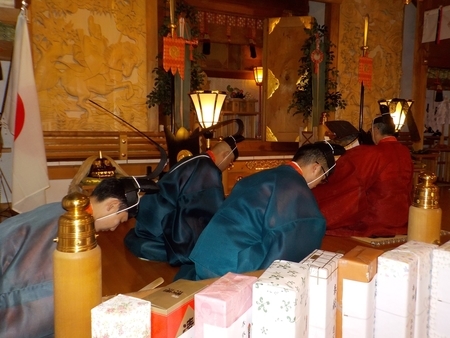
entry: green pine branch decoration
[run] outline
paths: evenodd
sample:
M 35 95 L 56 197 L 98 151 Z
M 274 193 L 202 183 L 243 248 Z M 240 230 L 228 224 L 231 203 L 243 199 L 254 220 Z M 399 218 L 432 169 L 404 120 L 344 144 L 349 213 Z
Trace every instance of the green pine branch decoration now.
M 316 21 L 310 29 L 305 28 L 305 31 L 309 36 L 301 48 L 302 56 L 299 61 L 300 64 L 298 72 L 300 78 L 295 91 L 292 96 L 292 100 L 288 108 L 288 113 L 293 110 L 293 115 L 302 114 L 305 122 L 312 116 L 313 102 L 313 98 L 312 80 L 314 64 L 311 58 L 311 54 L 315 48 L 316 33 L 322 41 L 322 50 L 324 55 L 325 69 L 325 97 L 324 108 L 326 112 L 334 111 L 338 108 L 345 109 L 347 103 L 342 97 L 342 93 L 337 90 L 339 72 L 336 68 L 332 66 L 335 56 L 332 49 L 336 46 L 330 41 L 326 25 L 319 25 Z

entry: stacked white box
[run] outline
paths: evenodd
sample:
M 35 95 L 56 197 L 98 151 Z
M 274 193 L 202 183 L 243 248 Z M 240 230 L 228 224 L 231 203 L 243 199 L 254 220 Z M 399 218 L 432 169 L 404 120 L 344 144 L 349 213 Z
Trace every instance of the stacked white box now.
M 195 334 L 196 338 L 241 337 L 250 330 L 251 318 L 253 284 L 257 281 L 257 277 L 238 274 L 229 272 L 202 290 L 195 294 Z
M 446 338 L 450 337 L 450 293 L 449 289 L 450 281 L 450 241 L 435 249 L 434 248 L 432 255 L 432 270 L 431 287 L 430 310 L 430 315 L 428 337 L 433 338 Z
M 342 337 L 348 338 L 351 337 L 360 338 L 373 337 L 374 331 L 375 296 L 375 286 L 377 276 L 375 275 L 370 282 L 366 283 L 350 280 L 343 280 L 343 291 L 344 295 L 342 299 L 343 306 L 342 311 Z
M 410 251 L 391 250 L 384 253 L 378 257 L 377 288 L 376 293 L 375 330 L 375 337 L 383 338 L 390 337 L 402 338 L 403 337 L 413 337 L 414 333 L 414 322 L 416 302 L 415 303 L 417 279 L 418 256 Z
M 151 302 L 137 298 L 120 294 L 98 305 L 91 310 L 92 332 L 92 338 L 101 337 L 120 338 L 146 338 L 151 336 Z
M 378 262 L 378 258 L 384 251 L 361 246 L 356 246 L 339 259 L 338 266 L 338 282 L 336 320 L 336 338 L 373 338 L 374 333 L 375 311 L 375 293 L 376 277 Z
M 299 263 L 309 266 L 309 315 L 308 328 L 309 332 L 308 337 L 320 338 L 321 337 L 335 337 L 336 331 L 337 273 L 338 260 L 344 255 L 321 250 L 316 250 Z
M 394 249 L 397 251 L 409 251 L 418 256 L 417 284 L 416 289 L 416 297 L 414 335 L 415 338 L 422 338 L 427 336 L 427 331 L 429 320 L 430 299 L 431 281 L 431 267 L 432 251 L 438 247 L 438 245 L 415 241 L 410 241 Z
M 258 279 L 253 286 L 253 324 L 252 337 L 256 338 L 263 337 L 306 338 L 308 333 L 308 292 L 309 270 L 307 266 L 298 263 L 280 260 L 275 260 Z

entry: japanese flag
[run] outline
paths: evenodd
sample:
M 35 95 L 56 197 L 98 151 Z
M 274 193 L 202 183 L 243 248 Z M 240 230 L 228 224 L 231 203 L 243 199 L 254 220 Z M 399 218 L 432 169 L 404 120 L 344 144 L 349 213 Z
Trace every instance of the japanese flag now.
M 18 18 L 16 26 L 13 54 L 4 111 L 2 115 L 2 124 L 7 126 L 14 138 L 12 149 L 13 162 L 12 167 L 12 209 L 19 213 L 31 210 L 46 203 L 45 190 L 49 185 L 45 150 L 38 99 L 34 76 L 26 14 L 22 9 Z

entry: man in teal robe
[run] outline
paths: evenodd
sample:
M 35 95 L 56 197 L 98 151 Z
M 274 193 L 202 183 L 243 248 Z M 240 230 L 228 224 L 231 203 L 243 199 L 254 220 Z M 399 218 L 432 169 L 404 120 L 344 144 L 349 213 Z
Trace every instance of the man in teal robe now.
M 335 165 L 334 158 L 335 150 L 343 151 L 342 147 L 336 147 L 324 142 L 301 146 L 290 163 L 254 174 L 239 181 L 200 236 L 190 256 L 193 265 L 183 265 L 175 278 L 202 279 L 222 276 L 228 272 L 240 273 L 267 268 L 274 260 L 279 259 L 298 262 L 315 249 L 320 248 L 325 231 L 325 220 L 320 211 L 313 195 L 311 189 L 328 177 Z
M 184 159 L 179 162 L 158 181 L 159 193 L 145 196 L 141 199 L 140 208 L 136 218 L 135 228 L 130 230 L 124 240 L 127 247 L 134 255 L 144 259 L 169 262 L 173 267 L 189 262 L 189 256 L 199 236 L 221 204 L 225 198 L 222 180 L 222 173 L 238 155 L 237 143 L 243 140 L 243 136 L 235 135 L 226 138 L 205 153 Z

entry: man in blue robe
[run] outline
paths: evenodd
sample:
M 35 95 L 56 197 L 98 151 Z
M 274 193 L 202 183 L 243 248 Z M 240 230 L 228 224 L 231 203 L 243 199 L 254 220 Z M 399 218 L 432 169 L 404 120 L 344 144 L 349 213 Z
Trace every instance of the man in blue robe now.
M 14 216 L 0 223 L 0 337 L 5 338 L 30 337 L 30 338 L 53 337 L 54 329 L 53 275 L 53 255 L 56 245 L 53 241 L 57 236 L 59 218 L 65 211 L 60 203 L 51 203 L 25 213 Z M 132 216 L 139 202 L 138 195 L 139 188 L 128 177 L 121 179 L 109 178 L 102 181 L 94 190 L 90 197 L 90 206 L 86 211 L 94 217 L 96 231 L 112 231 Z M 145 183 L 149 190 L 158 191 L 154 181 L 149 181 Z
M 140 208 L 136 218 L 135 228 L 130 230 L 125 239 L 125 244 L 132 253 L 138 257 L 150 260 L 165 261 L 172 265 L 176 266 L 190 262 L 189 255 L 199 236 L 221 204 L 225 198 L 222 180 L 222 173 L 238 156 L 237 143 L 244 139 L 241 135 L 228 136 L 205 153 L 192 157 L 184 159 L 178 163 L 158 181 L 159 193 L 145 196 L 141 199 Z
M 325 231 L 325 220 L 320 211 L 311 190 L 328 177 L 335 165 L 334 155 L 338 148 L 341 154 L 344 148 L 323 142 L 301 146 L 290 163 L 271 169 L 262 171 L 240 180 L 201 234 L 190 256 L 193 265 L 183 265 L 175 278 L 200 279 L 219 277 L 229 272 L 240 273 L 267 268 L 275 259 L 280 259 L 298 262 L 315 249 L 320 247 Z

